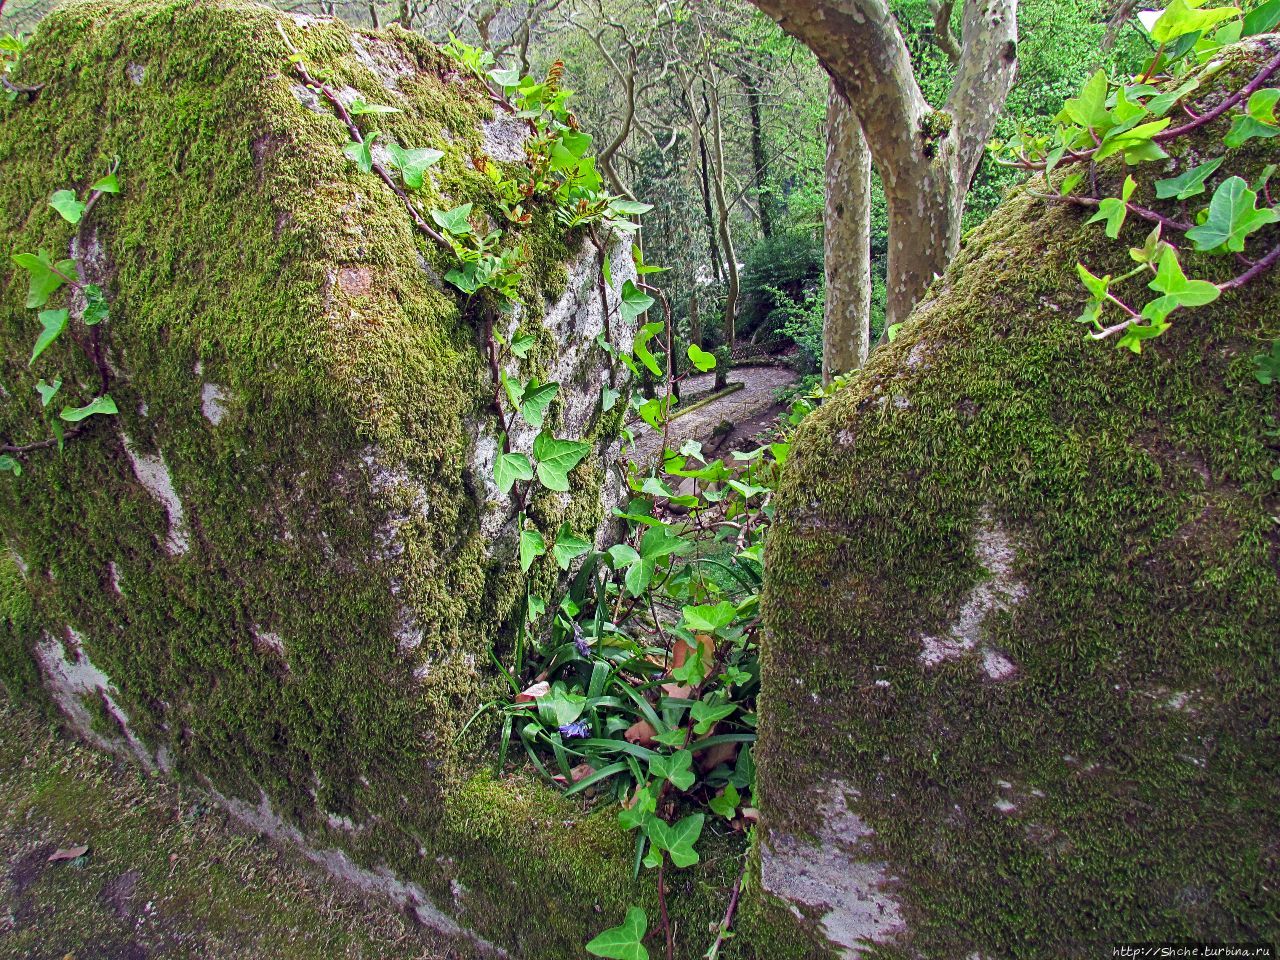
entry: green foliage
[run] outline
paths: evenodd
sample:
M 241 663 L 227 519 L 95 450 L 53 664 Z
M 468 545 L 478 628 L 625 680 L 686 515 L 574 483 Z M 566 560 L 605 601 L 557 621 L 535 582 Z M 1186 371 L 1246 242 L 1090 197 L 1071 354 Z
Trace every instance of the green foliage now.
M 636 907 L 630 907 L 627 912 L 626 917 L 621 925 L 604 931 L 588 943 L 585 948 L 592 955 L 613 960 L 649 960 L 649 951 L 642 945 L 647 928 L 647 916 L 643 909 Z
M 739 336 L 749 337 L 766 324 L 772 330 L 781 327 L 789 306 L 807 299 L 811 290 L 821 287 L 823 272 L 823 252 L 821 243 L 811 231 L 787 231 L 762 240 L 747 251 L 741 276 L 742 308 L 738 325 Z
M 1256 262 L 1244 255 L 1249 240 L 1280 218 L 1280 210 L 1257 204 L 1273 166 L 1254 189 L 1239 175 L 1228 176 L 1217 184 L 1207 206 L 1197 212 L 1191 225 L 1133 202 L 1141 182 L 1127 171 L 1117 196 L 1098 196 L 1098 164 L 1117 154 L 1140 172 L 1143 165 L 1170 158 L 1167 149 L 1216 118 L 1193 111 L 1190 102 L 1205 80 L 1223 68 L 1214 58 L 1220 50 L 1270 18 L 1243 19 L 1235 7 L 1204 8 L 1201 3 L 1173 0 L 1163 11 L 1143 11 L 1138 18 L 1155 48 L 1140 78 L 1113 78 L 1104 70 L 1095 71 L 1076 97 L 1065 100 L 1054 135 L 1020 136 L 998 146 L 1014 166 L 1042 172 L 1046 182 L 1056 169 L 1088 163 L 1093 197 L 1075 197 L 1085 179 L 1083 173 L 1069 175 L 1047 199 L 1097 208 L 1089 223 L 1103 222 L 1107 238 L 1118 239 L 1130 215 L 1157 223 L 1144 245 L 1130 252 L 1138 267 L 1120 277 L 1096 277 L 1080 263 L 1076 268 L 1091 297 L 1079 319 L 1093 327 L 1092 336 L 1100 340 L 1117 334 L 1116 345 L 1140 353 L 1143 344 L 1169 331 L 1174 310 L 1205 306 L 1255 275 L 1247 270 L 1238 280 L 1218 282 L 1187 278 L 1179 258 L 1179 247 L 1167 238 L 1170 232 L 1181 231 L 1197 251 L 1240 255 L 1250 269 Z M 1274 113 L 1280 90 L 1256 87 L 1266 78 L 1259 74 L 1243 104 L 1243 93 L 1223 105 L 1232 119 L 1231 129 L 1221 139 L 1222 153 L 1190 166 L 1179 175 L 1154 180 L 1154 193 L 1157 200 L 1186 202 L 1205 193 L 1209 183 L 1250 139 L 1278 134 Z M 1121 285 L 1139 276 L 1149 278 L 1148 288 L 1161 295 L 1137 309 L 1120 297 Z M 1191 120 L 1175 128 L 1168 112 L 1182 106 Z M 1121 321 L 1107 325 L 1104 315 L 1118 308 Z
M 90 385 L 68 382 L 93 398 L 79 406 L 65 405 L 56 418 L 48 416 L 48 405 L 63 387 L 63 377 L 55 376 L 52 383 L 42 376 L 34 386 L 50 437 L 25 443 L 9 442 L 0 464 L 0 473 L 22 474 L 21 457 L 51 444 L 61 451 L 68 434 L 62 423 L 78 424 L 95 415 L 116 415 L 118 410 L 107 389 L 109 371 L 96 327 L 109 318 L 109 308 L 105 294 L 99 286 L 82 282 L 78 264 L 71 257 L 55 263 L 46 249 L 40 248 L 36 254 L 21 252 L 12 254 L 12 262 L 26 273 L 28 282 L 25 306 L 40 311 L 37 316 L 41 329 L 34 341 L 27 367 L 32 367 L 69 332 L 75 347 L 98 373 L 97 382 Z M 50 196 L 49 204 L 67 224 L 83 228 L 87 216 L 103 195 L 119 193 L 120 187 L 114 162 L 108 173 L 93 184 L 82 201 L 72 189 L 59 189 Z M 83 299 L 79 315 L 74 319 L 68 306 L 43 309 L 57 293 L 68 287 Z M 88 335 L 80 336 L 80 328 Z

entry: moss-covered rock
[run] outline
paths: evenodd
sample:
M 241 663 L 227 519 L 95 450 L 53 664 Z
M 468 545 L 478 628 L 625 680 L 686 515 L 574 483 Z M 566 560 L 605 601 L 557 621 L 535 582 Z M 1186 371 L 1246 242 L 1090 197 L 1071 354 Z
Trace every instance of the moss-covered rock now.
M 1206 308 L 1175 313 L 1173 329 L 1139 355 L 1087 339 L 1074 319 L 1086 299 L 1074 271 L 1079 260 L 1099 275 L 1124 273 L 1150 225 L 1131 220 L 1118 244 L 1079 211 L 1022 190 L 980 228 L 895 341 L 877 351 L 863 373 L 803 425 L 794 444 L 767 553 L 765 645 L 758 748 L 764 885 L 804 908 L 835 944 L 877 943 L 876 957 L 1086 957 L 1120 940 L 1275 940 L 1280 937 L 1277 700 L 1280 624 L 1280 485 L 1271 476 L 1280 458 L 1267 418 L 1280 414 L 1276 390 L 1254 379 L 1254 358 L 1280 336 L 1280 279 L 1274 272 Z M 1224 85 L 1238 87 L 1277 48 L 1271 41 L 1229 55 Z M 1184 255 L 1188 275 L 1222 281 L 1243 269 L 1232 258 Z M 1227 169 L 1250 180 L 1277 156 L 1270 140 L 1234 155 Z M 1182 145 L 1167 169 L 1180 171 L 1213 146 L 1205 139 Z M 1102 171 L 1103 189 L 1118 192 L 1121 170 Z M 1134 199 L 1155 204 L 1149 184 Z M 1227 119 L 1204 135 L 1221 138 Z
M 545 592 L 557 574 L 549 557 L 524 578 L 514 560 L 514 506 L 490 480 L 499 431 L 490 409 L 494 389 L 476 320 L 443 277 L 450 258 L 416 233 L 396 194 L 342 155 L 349 134 L 323 101 L 296 81 L 283 31 L 342 98 L 396 107 L 400 112 L 360 120 L 403 145 L 444 150 L 421 200 L 425 209 L 474 202 L 479 218 L 502 221 L 491 186 L 472 159 L 519 160 L 524 127 L 496 109 L 487 90 L 422 38 L 397 30 L 373 33 L 238 2 L 73 3 L 44 21 L 15 79 L 39 91 L 0 106 L 0 250 L 76 252 L 86 279 L 106 288 L 112 317 L 102 329 L 119 412 L 65 445 L 25 457 L 23 476 L 0 484 L 0 682 L 14 695 L 51 697 L 85 736 L 215 792 L 248 820 L 301 844 L 328 867 L 398 899 L 428 921 L 543 957 L 571 956 L 629 902 L 650 902 L 652 882 L 631 880 L 631 842 L 607 811 L 591 815 L 537 783 L 491 779 L 493 724 L 467 719 L 504 690 L 489 653 L 506 658 L 526 589 Z M 580 534 L 596 530 L 617 493 L 605 464 L 621 409 L 599 415 L 604 356 L 592 343 L 602 326 L 596 253 L 542 207 L 522 236 L 531 253 L 517 324 L 537 342 L 508 372 L 563 384 L 547 420 L 558 436 L 587 437 L 598 451 L 571 474 L 571 493 L 537 495 L 527 512 L 550 535 L 566 520 Z M 39 440 L 44 430 L 28 357 L 40 323 L 24 305 L 25 275 L 0 270 L 0 435 L 7 444 Z M 118 158 L 122 193 L 102 199 L 79 238 L 47 203 L 55 189 L 86 190 Z M 63 376 L 62 400 L 93 396 L 94 380 L 70 345 L 55 345 L 37 367 Z M 688 896 L 681 916 L 702 924 L 711 898 Z M 622 250 L 613 257 L 615 287 L 634 274 Z M 614 344 L 630 344 L 611 292 Z

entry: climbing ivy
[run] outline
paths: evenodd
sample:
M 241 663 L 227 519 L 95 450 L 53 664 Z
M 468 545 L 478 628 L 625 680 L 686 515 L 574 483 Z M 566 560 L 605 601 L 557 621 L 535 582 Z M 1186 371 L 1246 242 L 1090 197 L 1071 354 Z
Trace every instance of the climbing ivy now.
M 0 472 L 21 476 L 24 457 L 36 451 L 55 447 L 61 452 L 66 441 L 88 430 L 91 417 L 116 414 L 118 410 L 109 392 L 112 377 L 100 329 L 110 316 L 106 295 L 99 285 L 85 282 L 74 253 L 84 248 L 86 227 L 91 213 L 103 197 L 121 191 L 116 171 L 118 162 L 113 162 L 107 174 L 94 182 L 81 196 L 71 189 L 59 189 L 47 203 L 65 221 L 78 229 L 68 257 L 55 260 L 46 248 L 12 254 L 12 262 L 26 274 L 29 284 L 24 306 L 35 311 L 41 328 L 34 342 L 28 366 L 34 370 L 41 358 L 49 371 L 32 386 L 39 398 L 49 436 L 36 441 L 0 443 Z M 75 383 L 71 373 L 51 367 L 46 352 L 65 337 L 87 359 L 93 371 L 91 382 Z M 60 410 L 51 405 L 59 395 L 64 399 Z
M 1205 0 L 1172 0 L 1163 11 L 1141 11 L 1136 23 L 1153 45 L 1153 53 L 1140 76 L 1113 78 L 1100 69 L 1086 83 L 1078 96 L 1065 101 L 1052 136 L 1022 135 L 994 146 L 1010 165 L 1040 173 L 1047 187 L 1055 171 L 1075 170 L 1059 180 L 1045 199 L 1094 210 L 1090 223 L 1101 223 L 1108 238 L 1117 239 L 1129 216 L 1154 224 L 1144 244 L 1130 251 L 1135 268 L 1119 276 L 1096 276 L 1083 263 L 1076 266 L 1089 299 L 1079 319 L 1097 340 L 1116 337 L 1117 345 L 1139 353 L 1144 343 L 1170 330 L 1175 311 L 1203 306 L 1257 278 L 1280 262 L 1280 245 L 1260 246 L 1259 231 L 1280 219 L 1270 197 L 1269 181 L 1276 168 L 1273 164 L 1252 184 L 1230 171 L 1237 150 L 1252 139 L 1280 136 L 1275 110 L 1280 90 L 1264 86 L 1280 67 L 1280 56 L 1273 57 L 1240 89 L 1200 114 L 1194 109 L 1195 95 L 1229 63 L 1220 51 L 1242 39 L 1274 29 L 1280 22 L 1280 0 L 1264 3 L 1246 15 L 1236 7 L 1204 8 Z M 1180 205 L 1177 212 L 1162 213 L 1133 202 L 1142 172 L 1169 158 L 1167 147 L 1224 117 L 1231 120 L 1230 130 L 1220 139 L 1222 152 L 1177 175 L 1152 182 L 1156 198 Z M 1235 258 L 1243 268 L 1238 276 L 1218 283 L 1186 276 L 1180 253 L 1189 246 L 1196 252 Z M 1117 196 L 1104 196 L 1099 191 L 1098 163 L 1114 155 L 1122 158 L 1128 171 Z

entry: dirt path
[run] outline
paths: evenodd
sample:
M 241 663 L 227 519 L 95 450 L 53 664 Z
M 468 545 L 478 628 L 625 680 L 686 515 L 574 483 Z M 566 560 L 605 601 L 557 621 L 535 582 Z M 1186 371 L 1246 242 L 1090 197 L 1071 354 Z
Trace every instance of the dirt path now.
M 777 392 L 795 382 L 798 376 L 790 368 L 778 366 L 746 366 L 733 369 L 729 377 L 729 383 L 744 383 L 743 389 L 706 404 L 672 421 L 668 433 L 668 446 L 677 450 L 686 440 L 693 439 L 708 443 L 719 426 L 726 422 L 734 424 L 734 431 L 720 447 L 720 455 L 743 447 L 783 409 L 776 399 Z M 662 434 L 642 424 L 637 432 L 636 459 L 648 462 L 658 455 Z M 688 378 L 681 387 L 684 396 L 691 397 L 708 391 L 715 380 L 712 373 Z
M 234 825 L 195 794 L 141 777 L 138 772 L 55 735 L 54 729 L 27 708 L 15 706 L 0 689 L 0 952 L 2 960 L 250 960 L 448 960 L 470 956 L 439 942 L 384 901 L 368 901 Z M 82 858 L 49 862 L 51 854 L 85 845 L 90 848 Z

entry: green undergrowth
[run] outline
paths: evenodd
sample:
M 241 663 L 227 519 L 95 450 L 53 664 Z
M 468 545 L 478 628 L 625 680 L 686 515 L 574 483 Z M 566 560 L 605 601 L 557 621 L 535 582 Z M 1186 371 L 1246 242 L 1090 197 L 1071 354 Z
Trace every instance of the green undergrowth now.
M 858 791 L 853 808 L 877 832 L 871 859 L 887 861 L 909 933 L 876 955 L 1082 957 L 1115 940 L 1274 940 L 1280 931 L 1280 907 L 1269 879 L 1277 869 L 1274 810 L 1280 797 L 1274 738 L 1280 616 L 1280 484 L 1271 476 L 1278 454 L 1266 420 L 1280 413 L 1276 391 L 1257 382 L 1255 360 L 1280 334 L 1280 288 L 1273 274 L 1184 315 L 1140 356 L 1082 336 L 1077 261 L 1099 274 L 1125 272 L 1151 225 L 1129 222 L 1116 244 L 1082 212 L 1035 198 L 1023 188 L 983 225 L 892 343 L 876 351 L 863 374 L 800 427 L 767 555 L 759 765 L 762 802 L 773 830 L 804 835 L 818 831 L 812 791 L 837 780 Z M 981 649 L 927 669 L 919 661 L 924 636 L 947 638 L 977 585 L 991 582 L 1017 601 L 985 618 L 982 646 L 1007 656 L 1017 673 L 999 682 L 982 673 Z M 1185 252 L 1187 274 L 1222 282 L 1240 271 L 1233 259 Z M 1254 179 L 1276 155 L 1270 140 L 1237 155 L 1232 169 Z M 1009 573 L 985 567 L 978 540 L 1012 549 Z M 1118 190 L 1123 175 L 1114 161 L 1102 166 L 1102 190 Z M 1223 76 L 1253 76 L 1266 48 Z M 1178 171 L 1204 147 L 1193 140 L 1178 152 Z M 1204 134 L 1219 140 L 1230 124 L 1224 119 Z M 1134 202 L 1156 204 L 1147 187 Z

